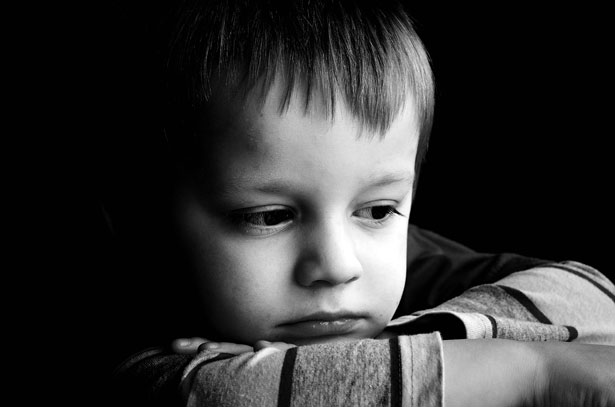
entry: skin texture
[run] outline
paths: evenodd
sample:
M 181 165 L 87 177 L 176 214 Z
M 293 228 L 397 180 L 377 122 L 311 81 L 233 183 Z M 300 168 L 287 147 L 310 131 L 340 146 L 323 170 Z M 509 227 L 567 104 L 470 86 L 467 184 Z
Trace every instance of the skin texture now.
M 411 207 L 413 174 L 418 135 L 413 103 L 407 102 L 384 136 L 373 134 L 361 127 L 340 102 L 332 119 L 316 109 L 305 110 L 301 93 L 296 91 L 286 111 L 280 112 L 281 90 L 275 85 L 262 105 L 252 96 L 240 101 L 220 94 L 204 113 L 200 132 L 204 141 L 202 149 L 197 149 L 198 168 L 183 173 L 176 208 L 176 217 L 182 239 L 187 249 L 201 297 L 203 326 L 208 328 L 204 336 L 211 339 L 251 345 L 260 340 L 300 344 L 373 337 L 379 334 L 390 320 L 401 298 L 405 277 L 407 223 Z

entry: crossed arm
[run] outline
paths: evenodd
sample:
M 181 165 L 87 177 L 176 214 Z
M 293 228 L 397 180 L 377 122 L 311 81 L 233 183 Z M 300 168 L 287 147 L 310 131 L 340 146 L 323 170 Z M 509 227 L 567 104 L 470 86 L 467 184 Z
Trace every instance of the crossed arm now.
M 182 348 L 176 341 L 176 352 L 151 358 L 154 383 L 163 383 L 159 390 L 176 396 L 177 405 L 199 406 L 310 405 L 506 406 L 609 406 L 615 404 L 615 289 L 608 280 L 590 268 L 574 263 L 557 263 L 514 273 L 492 284 L 479 285 L 436 307 L 397 320 L 381 338 L 339 343 L 295 347 L 287 344 L 261 342 L 251 345 L 206 342 L 199 339 L 188 340 Z M 456 329 L 449 329 L 452 321 L 458 325 Z M 169 360 L 182 361 L 174 366 Z M 153 400 L 163 400 L 159 393 Z M 436 331 L 448 332 L 444 337 Z M 164 369 L 166 380 L 160 379 Z
M 189 368 L 184 376 L 183 389 L 187 406 L 214 405 L 354 405 L 455 406 L 611 406 L 615 401 L 615 372 L 615 352 L 612 346 L 547 342 L 524 342 L 508 340 L 442 340 L 442 362 L 433 359 L 429 351 L 429 339 L 415 337 L 400 340 L 412 342 L 405 354 L 413 359 L 414 367 L 407 360 L 402 366 L 410 371 L 402 375 L 400 388 L 394 389 L 391 383 L 400 379 L 392 373 L 379 378 L 370 373 L 379 369 L 357 363 L 353 366 L 341 361 L 353 351 L 359 351 L 368 346 L 387 348 L 389 344 L 360 343 L 348 344 L 345 352 L 326 353 L 326 361 L 320 360 L 320 367 L 326 371 L 313 376 L 304 365 L 294 371 L 300 375 L 292 379 L 301 386 L 293 386 L 292 391 L 281 389 L 285 382 L 278 377 L 273 378 L 258 368 L 249 373 L 241 368 L 257 359 L 266 368 L 278 365 L 284 360 L 291 346 L 283 344 L 262 344 L 251 351 L 234 344 L 220 343 L 216 350 L 238 354 L 217 366 L 206 367 L 206 360 L 214 356 L 204 346 L 194 366 L 201 364 L 198 373 Z M 211 391 L 211 386 L 220 386 L 211 372 L 232 371 L 232 380 L 225 379 L 225 391 Z M 319 358 L 319 350 L 313 349 L 304 358 Z M 383 371 L 391 368 L 392 361 L 378 366 Z M 193 338 L 192 345 L 200 343 L 199 338 Z M 259 396 L 255 390 L 249 383 L 262 391 Z M 343 379 L 338 376 L 344 370 Z
M 570 262 L 542 263 L 501 272 L 503 267 L 494 267 L 462 282 L 463 288 L 442 285 L 435 281 L 424 282 L 441 293 L 462 291 L 439 304 L 441 296 L 428 300 L 436 306 L 400 316 L 380 338 L 338 343 L 295 347 L 286 344 L 261 342 L 249 345 L 204 342 L 200 339 L 191 340 L 169 352 L 160 351 L 136 357 L 121 370 L 120 387 L 140 400 L 149 399 L 150 405 L 251 405 L 336 405 L 505 406 L 609 406 L 615 404 L 615 288 L 609 280 L 589 267 Z M 476 256 L 467 258 L 475 271 Z M 480 263 L 499 261 L 493 258 L 484 258 Z M 457 271 L 465 268 L 465 263 L 452 268 Z

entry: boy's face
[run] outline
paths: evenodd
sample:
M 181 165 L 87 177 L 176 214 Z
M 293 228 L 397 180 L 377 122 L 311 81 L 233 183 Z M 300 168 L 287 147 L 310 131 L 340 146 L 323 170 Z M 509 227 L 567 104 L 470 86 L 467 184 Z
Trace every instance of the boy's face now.
M 377 336 L 390 320 L 400 300 L 405 280 L 407 222 L 411 206 L 413 177 L 418 135 L 413 103 L 408 103 L 383 138 L 378 135 L 358 137 L 360 125 L 340 103 L 333 122 L 317 111 L 304 112 L 303 100 L 294 96 L 285 114 L 279 111 L 281 93 L 275 85 L 262 106 L 249 99 L 240 102 L 222 97 L 203 117 L 203 132 L 207 132 L 207 146 L 199 154 L 201 167 L 197 174 L 185 177 L 178 195 L 177 215 L 181 233 L 195 271 L 204 309 L 204 324 L 211 339 L 251 344 L 258 340 L 281 341 L 298 344 Z

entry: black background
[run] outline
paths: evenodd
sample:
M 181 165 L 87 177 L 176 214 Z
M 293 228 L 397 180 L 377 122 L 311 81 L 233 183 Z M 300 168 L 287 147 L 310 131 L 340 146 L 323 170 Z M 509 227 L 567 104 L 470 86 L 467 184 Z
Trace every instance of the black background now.
M 413 7 L 418 30 L 431 55 L 437 83 L 436 114 L 432 140 L 413 211 L 413 221 L 481 251 L 492 252 L 510 251 L 536 257 L 558 260 L 574 259 L 595 266 L 611 277 L 615 276 L 610 260 L 613 224 L 612 174 L 614 169 L 609 139 L 611 134 L 610 113 L 612 106 L 610 87 L 612 63 L 607 62 L 610 42 L 603 16 L 606 10 L 584 7 L 511 6 L 501 5 L 486 8 L 464 4 L 444 7 Z
M 611 42 L 605 21 L 607 10 L 584 7 L 504 5 L 407 4 L 431 57 L 437 85 L 435 122 L 429 151 L 423 169 L 410 221 L 484 252 L 510 252 L 554 260 L 577 260 L 596 267 L 615 281 L 611 258 L 613 221 L 611 128 Z M 156 159 L 156 151 L 149 147 L 159 136 L 157 28 L 169 7 L 162 1 L 94 2 L 77 12 L 66 33 L 67 56 L 58 90 L 67 100 L 54 115 L 61 118 L 69 142 L 52 148 L 54 164 L 59 165 L 65 191 L 53 184 L 53 196 L 61 208 L 50 240 L 31 239 L 29 249 L 45 245 L 52 248 L 54 261 L 45 267 L 63 271 L 56 281 L 63 285 L 53 300 L 61 304 L 71 327 L 64 335 L 76 335 L 81 346 L 93 350 L 99 373 L 109 371 L 117 361 L 124 331 L 130 324 L 129 299 L 130 269 L 116 251 L 116 236 L 110 233 L 99 203 L 105 202 L 111 212 L 124 202 L 129 214 L 144 209 L 137 198 L 143 190 L 140 181 L 148 178 L 146 167 L 133 163 Z M 155 219 L 136 221 L 155 229 Z

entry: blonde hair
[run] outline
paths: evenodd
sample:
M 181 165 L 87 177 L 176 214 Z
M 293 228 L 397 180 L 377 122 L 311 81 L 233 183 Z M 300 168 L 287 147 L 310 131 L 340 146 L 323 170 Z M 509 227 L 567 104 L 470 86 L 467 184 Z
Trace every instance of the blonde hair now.
M 280 107 L 281 113 L 287 106 L 294 91 L 303 90 L 306 111 L 312 103 L 321 103 L 326 111 L 333 117 L 338 97 L 342 97 L 345 105 L 361 124 L 373 132 L 383 134 L 409 98 L 415 103 L 420 127 L 420 134 L 416 168 L 417 175 L 428 144 L 434 109 L 434 81 L 427 53 L 402 5 L 396 1 L 382 0 L 371 2 L 348 0 L 187 0 L 181 7 L 169 52 L 167 85 L 171 128 L 171 132 L 185 136 L 193 133 L 195 117 L 212 95 L 218 85 L 235 92 L 254 93 L 263 101 L 274 81 L 281 78 L 285 88 L 285 96 Z

